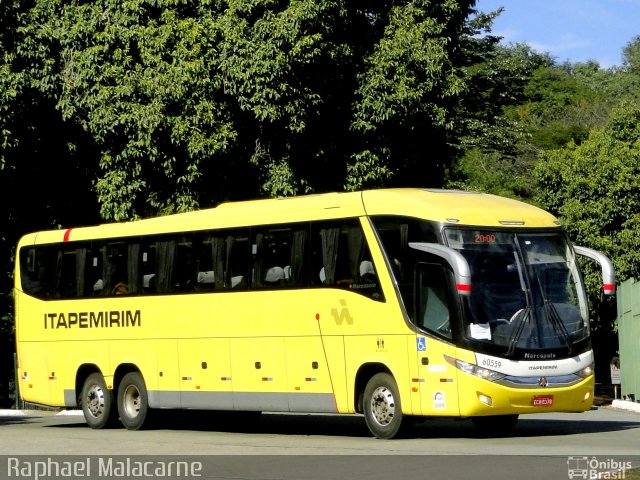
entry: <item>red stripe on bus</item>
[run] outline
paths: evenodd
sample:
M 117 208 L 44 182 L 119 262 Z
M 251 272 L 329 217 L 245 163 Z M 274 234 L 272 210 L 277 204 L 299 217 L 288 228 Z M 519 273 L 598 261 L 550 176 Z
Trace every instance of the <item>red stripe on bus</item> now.
M 72 228 L 70 228 L 66 230 L 64 234 L 63 242 L 68 242 L 69 240 L 70 235 Z

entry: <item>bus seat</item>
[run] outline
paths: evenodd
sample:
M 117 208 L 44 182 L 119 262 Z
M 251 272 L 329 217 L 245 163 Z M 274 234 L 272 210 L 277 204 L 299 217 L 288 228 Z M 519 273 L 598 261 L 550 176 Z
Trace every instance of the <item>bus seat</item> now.
M 265 276 L 264 281 L 266 284 L 273 285 L 278 285 L 281 281 L 285 279 L 285 273 L 283 267 L 275 266 L 268 269 Z
M 93 288 L 94 294 L 102 291 L 104 287 L 104 281 L 101 279 L 99 279 L 94 283 Z
M 364 278 L 368 275 L 373 276 L 375 275 L 375 273 L 372 262 L 367 260 L 365 260 L 360 263 L 359 272 L 361 277 Z
M 202 272 L 198 272 L 197 281 L 198 285 L 204 285 L 213 284 L 215 281 L 215 276 L 214 271 L 200 271 Z
M 154 292 L 156 291 L 155 280 L 156 274 L 147 274 L 143 275 L 143 291 L 150 292 Z

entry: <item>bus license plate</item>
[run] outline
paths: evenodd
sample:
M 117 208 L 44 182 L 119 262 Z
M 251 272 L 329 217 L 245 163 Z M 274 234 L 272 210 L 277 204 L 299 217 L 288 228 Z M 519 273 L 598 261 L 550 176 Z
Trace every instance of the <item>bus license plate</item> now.
M 532 406 L 537 407 L 545 407 L 552 406 L 553 404 L 553 395 L 540 395 L 538 396 L 533 396 L 532 399 Z

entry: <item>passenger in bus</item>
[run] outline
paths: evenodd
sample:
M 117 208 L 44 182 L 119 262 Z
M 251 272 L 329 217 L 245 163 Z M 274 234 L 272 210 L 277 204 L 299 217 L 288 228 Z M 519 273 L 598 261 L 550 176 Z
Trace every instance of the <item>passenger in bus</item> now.
M 118 267 L 111 277 L 111 285 L 113 285 L 111 292 L 112 295 L 125 295 L 129 293 L 128 285 L 125 280 L 126 279 L 126 275 L 122 273 L 124 270 Z
M 128 293 L 128 285 L 124 282 L 120 282 L 122 281 L 116 283 L 112 291 L 112 294 L 117 295 L 127 295 Z

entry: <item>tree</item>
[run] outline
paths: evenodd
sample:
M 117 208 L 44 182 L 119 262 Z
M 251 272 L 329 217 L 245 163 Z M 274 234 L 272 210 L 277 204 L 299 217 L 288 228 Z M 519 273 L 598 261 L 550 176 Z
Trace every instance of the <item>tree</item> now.
M 540 186 L 538 200 L 545 207 L 557 214 L 574 242 L 602 251 L 613 259 L 619 280 L 640 276 L 640 106 L 633 104 L 627 104 L 616 108 L 606 126 L 591 131 L 587 139 L 580 146 L 573 143 L 561 149 L 546 152 L 536 167 L 535 174 Z M 587 265 L 588 279 L 594 298 L 601 282 L 596 272 Z M 600 326 L 612 329 L 612 318 L 603 318 Z
M 616 267 L 621 279 L 640 275 L 640 231 L 637 227 L 640 220 L 640 142 L 640 105 L 626 104 L 614 110 L 608 123 L 603 128 L 592 130 L 588 138 L 580 145 L 571 144 L 562 149 L 547 152 L 535 171 L 541 185 L 540 200 L 563 219 L 571 236 L 577 241 L 605 252 L 616 261 Z
M 98 147 L 101 173 L 95 185 L 104 218 L 120 220 L 211 205 L 228 198 L 240 198 L 413 182 L 416 169 L 426 167 L 434 171 L 432 185 L 440 183 L 449 141 L 453 108 L 463 83 L 461 72 L 453 61 L 473 1 L 344 2 L 339 0 L 245 1 L 148 1 L 71 3 L 51 0 L 39 0 L 31 10 L 24 29 L 36 83 L 54 95 L 64 119 L 81 125 Z
M 640 75 L 640 36 L 635 36 L 623 49 L 623 65 L 626 70 L 636 75 Z
M 640 275 L 640 107 L 634 103 L 622 105 L 613 110 L 610 118 L 604 127 L 591 130 L 589 137 L 579 145 L 572 143 L 561 149 L 545 152 L 536 167 L 535 173 L 540 186 L 538 199 L 541 204 L 558 215 L 574 243 L 587 246 L 603 252 L 613 260 L 619 281 Z M 599 273 L 592 263 L 586 261 L 583 265 L 592 305 L 592 324 L 594 347 L 596 359 L 601 358 L 596 375 L 608 375 L 607 368 L 608 360 L 616 354 L 617 340 L 615 325 L 616 313 L 615 299 L 601 297 Z
M 460 105 L 458 128 L 462 132 L 460 142 L 459 157 L 449 172 L 448 183 L 450 187 L 482 191 L 526 200 L 532 197 L 534 184 L 530 180 L 531 164 L 537 152 L 528 142 L 528 133 L 520 117 L 511 114 L 516 105 L 520 105 L 527 100 L 526 91 L 535 72 L 552 64 L 550 56 L 537 54 L 526 45 L 515 44 L 507 46 L 494 45 L 486 49 L 481 58 L 483 62 L 466 66 L 467 86 Z

